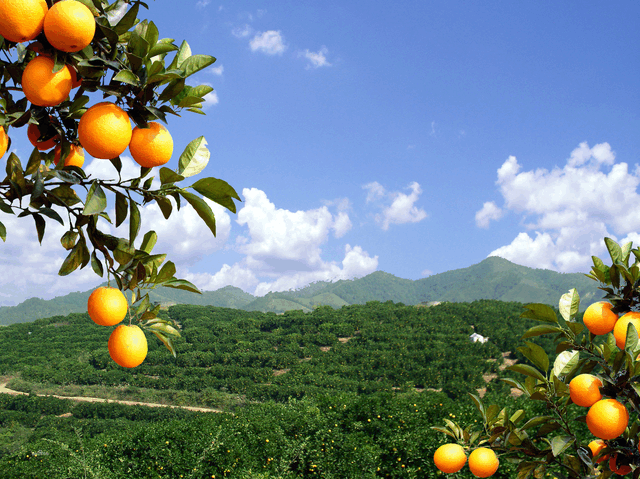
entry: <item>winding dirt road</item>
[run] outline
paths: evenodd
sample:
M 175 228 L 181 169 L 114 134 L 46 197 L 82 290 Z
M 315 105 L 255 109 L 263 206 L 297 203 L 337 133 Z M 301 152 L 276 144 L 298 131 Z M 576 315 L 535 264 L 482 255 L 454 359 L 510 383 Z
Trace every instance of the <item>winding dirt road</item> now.
M 47 396 L 81 402 L 89 402 L 114 403 L 128 405 L 138 405 L 150 407 L 161 407 L 178 408 L 198 412 L 207 412 L 222 413 L 223 411 L 216 409 L 199 407 L 183 406 L 176 406 L 157 403 L 149 403 L 134 401 L 108 399 L 79 396 L 66 396 L 54 395 L 38 394 L 38 396 Z M 9 389 L 6 387 L 9 382 L 0 383 L 0 394 L 21 395 L 27 395 L 27 393 L 22 392 Z

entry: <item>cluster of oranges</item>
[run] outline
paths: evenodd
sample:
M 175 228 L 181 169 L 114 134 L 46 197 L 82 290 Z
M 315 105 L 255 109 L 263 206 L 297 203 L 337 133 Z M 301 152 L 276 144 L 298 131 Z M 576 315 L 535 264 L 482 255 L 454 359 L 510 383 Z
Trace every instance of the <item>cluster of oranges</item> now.
M 147 356 L 148 346 L 144 332 L 136 325 L 122 325 L 116 327 L 111 334 L 108 343 L 108 348 L 111 358 L 122 367 L 132 368 L 141 364 Z M 114 326 L 123 321 L 128 311 L 128 302 L 122 291 L 116 288 L 104 287 L 99 287 L 89 296 L 87 307 L 90 318 L 97 324 L 103 326 Z
M 132 127 L 128 114 L 115 103 L 101 102 L 90 107 L 81 117 L 78 127 L 79 145 L 73 143 L 63 165 L 83 167 L 85 150 L 97 159 L 111 159 L 120 155 L 128 148 L 134 160 L 141 166 L 150 168 L 163 165 L 170 160 L 173 150 L 173 140 L 166 127 L 157 122 L 149 122 L 148 128 Z M 77 0 L 63 0 L 56 3 L 49 9 L 45 0 L 3 0 L 0 4 L 0 34 L 6 39 L 13 42 L 24 42 L 33 40 L 43 32 L 46 39 L 54 49 L 67 53 L 79 52 L 90 45 L 95 34 L 96 24 L 94 16 L 87 6 Z M 74 68 L 65 64 L 56 72 L 53 58 L 44 52 L 41 42 L 33 42 L 28 48 L 39 54 L 28 63 L 23 72 L 21 81 L 23 93 L 29 102 L 40 107 L 55 107 L 68 98 L 72 89 L 81 85 L 82 80 Z M 27 135 L 32 144 L 41 152 L 55 147 L 54 159 L 55 165 L 59 162 L 62 150 L 60 135 L 43 135 L 37 123 L 31 123 L 28 128 Z M 8 139 L 5 130 L 0 128 L 0 157 L 7 151 Z M 49 117 L 50 122 L 60 128 L 54 117 Z
M 446 473 L 454 473 L 460 471 L 467 461 L 467 457 L 463 447 L 458 444 L 452 443 L 441 445 L 434 454 L 434 463 L 439 470 Z M 495 453 L 492 449 L 484 447 L 480 447 L 473 450 L 468 457 L 469 469 L 475 477 L 486 478 L 492 476 L 497 470 L 499 466 L 499 461 Z

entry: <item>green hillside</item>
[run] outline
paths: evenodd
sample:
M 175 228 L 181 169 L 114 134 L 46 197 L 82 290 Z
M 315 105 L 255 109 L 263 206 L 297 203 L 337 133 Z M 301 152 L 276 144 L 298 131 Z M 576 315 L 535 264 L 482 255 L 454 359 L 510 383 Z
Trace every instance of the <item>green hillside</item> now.
M 206 305 L 255 311 L 282 313 L 291 310 L 310 311 L 319 306 L 329 306 L 336 308 L 352 304 L 364 304 L 369 301 L 391 301 L 410 305 L 433 301 L 466 302 L 482 299 L 491 299 L 524 303 L 537 302 L 555 305 L 561 295 L 574 287 L 578 289 L 584 306 L 603 297 L 595 282 L 578 273 L 565 274 L 517 265 L 499 257 L 490 257 L 477 264 L 466 268 L 449 271 L 418 280 L 403 279 L 381 271 L 377 271 L 359 279 L 330 282 L 315 282 L 297 291 L 274 292 L 258 298 L 235 287 L 230 286 L 214 291 L 206 291 L 201 295 L 170 288 L 160 288 L 151 292 L 151 300 L 166 305 L 181 304 Z M 86 311 L 86 304 L 90 291 L 80 293 L 73 293 L 47 301 L 34 297 L 14 307 L 0 307 L 0 325 L 32 321 L 41 318 Z

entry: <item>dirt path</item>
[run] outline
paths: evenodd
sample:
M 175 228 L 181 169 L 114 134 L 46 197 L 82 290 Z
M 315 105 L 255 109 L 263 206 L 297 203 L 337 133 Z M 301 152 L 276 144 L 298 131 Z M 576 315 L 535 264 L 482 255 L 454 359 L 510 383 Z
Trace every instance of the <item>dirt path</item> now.
M 178 408 L 198 412 L 209 412 L 222 413 L 223 411 L 216 409 L 199 407 L 183 406 L 176 406 L 157 403 L 149 403 L 133 401 L 108 399 L 78 396 L 66 396 L 42 394 L 36 394 L 42 397 L 47 396 L 61 399 L 65 399 L 82 402 L 91 402 L 112 403 L 128 405 L 138 405 L 150 407 L 161 407 Z M 27 393 L 22 392 L 9 389 L 6 386 L 8 382 L 0 383 L 0 393 L 15 395 L 26 395 Z

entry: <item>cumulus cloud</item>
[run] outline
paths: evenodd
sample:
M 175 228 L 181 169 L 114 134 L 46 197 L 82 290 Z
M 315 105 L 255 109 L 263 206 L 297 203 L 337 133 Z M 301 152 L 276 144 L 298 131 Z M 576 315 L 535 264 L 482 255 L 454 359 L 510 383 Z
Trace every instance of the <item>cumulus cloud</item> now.
M 592 255 L 601 255 L 605 250 L 603 238 L 609 236 L 614 238 L 637 237 L 640 230 L 640 196 L 637 190 L 640 180 L 640 173 L 636 167 L 632 172 L 626 162 L 616 162 L 615 155 L 608 143 L 602 143 L 590 148 L 587 143 L 582 143 L 571 152 L 563 168 L 524 170 L 515 157 L 510 156 L 497 171 L 497 184 L 504 201 L 503 209 L 521 215 L 526 231 L 522 232 L 508 245 L 503 246 L 490 253 L 524 265 L 551 269 L 563 272 L 585 271 L 589 269 Z M 487 217 L 491 209 L 483 207 L 478 214 L 484 211 Z
M 488 228 L 490 221 L 500 219 L 503 215 L 503 211 L 493 202 L 485 202 L 482 209 L 477 212 L 475 216 L 476 225 L 482 228 Z
M 387 192 L 385 188 L 377 182 L 373 182 L 362 186 L 367 192 L 366 203 L 376 202 L 381 209 L 381 213 L 375 215 L 376 222 L 380 225 L 383 230 L 388 230 L 391 224 L 396 224 L 415 223 L 423 220 L 428 216 L 425 210 L 419 208 L 415 205 L 422 191 L 420 186 L 417 182 L 413 182 L 406 188 L 411 190 L 411 194 L 407 194 L 400 192 Z
M 223 65 L 217 65 L 219 66 L 212 67 L 208 69 L 209 72 L 217 76 L 222 76 L 224 69 Z
M 307 69 L 325 67 L 331 66 L 326 57 L 328 53 L 328 50 L 326 46 L 322 46 L 320 50 L 316 52 L 313 52 L 306 48 L 303 52 L 300 52 L 299 56 L 301 56 L 308 60 Z
M 253 52 L 258 51 L 270 55 L 282 55 L 286 48 L 283 37 L 280 31 L 271 30 L 257 33 L 250 42 L 250 47 Z
M 351 222 L 346 211 L 331 212 L 327 206 L 305 211 L 294 211 L 278 208 L 269 200 L 265 192 L 255 188 L 243 189 L 244 205 L 237 215 L 237 223 L 246 229 L 246 234 L 236 238 L 235 250 L 244 255 L 243 259 L 232 265 L 225 264 L 216 274 L 200 274 L 185 277 L 205 289 L 216 289 L 227 284 L 231 284 L 257 295 L 263 295 L 270 291 L 278 291 L 299 288 L 313 281 L 347 279 L 368 274 L 377 269 L 378 257 L 372 257 L 359 246 L 345 245 L 343 261 L 327 261 L 322 258 L 322 246 L 327 243 L 332 232 L 335 238 L 341 238 L 351 227 Z
M 236 27 L 232 30 L 232 35 L 238 38 L 244 38 L 250 36 L 253 32 L 253 30 L 251 26 L 247 24 L 244 24 L 244 25 Z

